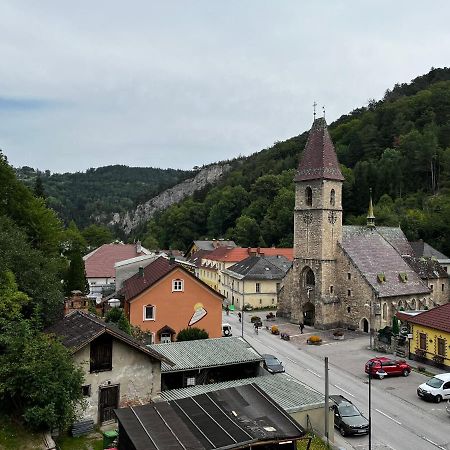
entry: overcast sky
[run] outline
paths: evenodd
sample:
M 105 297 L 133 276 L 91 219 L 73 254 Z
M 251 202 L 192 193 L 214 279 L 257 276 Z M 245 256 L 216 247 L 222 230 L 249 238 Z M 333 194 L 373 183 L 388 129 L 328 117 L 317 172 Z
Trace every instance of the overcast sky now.
M 335 0 L 307 1 L 222 0 L 96 1 L 1 0 L 0 5 L 0 148 L 13 166 L 29 166 L 54 172 L 72 172 L 113 164 L 133 166 L 189 169 L 195 166 L 252 153 L 307 130 L 311 126 L 313 101 L 325 106 L 328 123 L 373 98 L 378 99 L 397 82 L 407 82 L 434 67 L 450 66 L 450 1 Z

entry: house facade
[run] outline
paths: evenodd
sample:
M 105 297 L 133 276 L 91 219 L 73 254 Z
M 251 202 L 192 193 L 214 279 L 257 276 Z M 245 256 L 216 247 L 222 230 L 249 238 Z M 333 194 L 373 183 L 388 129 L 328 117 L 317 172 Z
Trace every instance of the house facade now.
M 104 323 L 97 316 L 79 311 L 74 311 L 46 330 L 47 333 L 56 335 L 66 347 L 72 351 L 74 362 L 83 369 L 84 377 L 83 393 L 86 406 L 80 413 L 84 420 L 91 419 L 99 425 L 115 419 L 113 411 L 117 407 L 146 403 L 150 401 L 161 392 L 161 362 L 172 364 L 169 360 L 154 350 L 141 345 L 130 336 L 111 325 Z
M 222 281 L 223 291 L 227 304 L 232 305 L 241 310 L 245 307 L 260 308 L 273 308 L 277 306 L 278 296 L 282 281 L 292 264 L 285 256 L 278 255 L 276 256 L 251 256 L 231 266 L 227 269 L 223 270 L 222 277 Z
M 419 304 L 423 307 L 432 307 L 431 290 L 403 256 L 414 257 L 414 253 L 400 227 L 376 227 L 371 200 L 366 226 L 342 226 L 342 186 L 344 178 L 341 173 L 334 147 L 324 117 L 314 120 L 295 178 L 294 241 L 294 262 L 283 283 L 279 297 L 278 312 L 296 322 L 302 322 L 320 328 L 347 327 L 368 332 L 391 324 L 393 315 L 402 305 Z
M 131 324 L 138 327 L 143 331 L 151 333 L 153 343 L 172 342 L 180 330 L 190 327 L 195 327 L 206 330 L 210 338 L 220 337 L 222 332 L 222 302 L 223 296 L 213 290 L 194 275 L 172 259 L 159 257 L 144 268 L 140 268 L 136 274 L 124 282 L 122 289 L 117 293 L 124 299 L 124 310 Z

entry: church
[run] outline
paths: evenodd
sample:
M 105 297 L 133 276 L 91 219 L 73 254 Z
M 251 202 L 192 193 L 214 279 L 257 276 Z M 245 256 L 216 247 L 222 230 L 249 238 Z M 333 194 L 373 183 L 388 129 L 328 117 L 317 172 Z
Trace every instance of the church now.
M 340 170 L 335 149 L 324 118 L 316 118 L 313 123 L 295 178 L 294 237 L 294 259 L 292 267 L 284 279 L 278 301 L 278 315 L 290 318 L 291 322 L 302 323 L 321 329 L 342 327 L 361 331 L 377 330 L 392 324 L 392 318 L 399 309 L 409 310 L 430 309 L 448 300 L 448 275 L 435 261 L 416 258 L 411 246 L 399 227 L 376 227 L 371 199 L 366 226 L 342 226 L 342 187 L 344 178 Z M 417 268 L 431 265 L 436 276 L 430 280 Z

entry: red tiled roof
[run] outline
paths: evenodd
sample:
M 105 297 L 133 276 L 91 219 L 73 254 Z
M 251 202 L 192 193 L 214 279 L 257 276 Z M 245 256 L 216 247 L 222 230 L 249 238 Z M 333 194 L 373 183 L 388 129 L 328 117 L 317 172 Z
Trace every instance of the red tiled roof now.
M 146 254 L 143 252 L 136 253 L 136 244 L 128 244 L 114 243 L 112 244 L 105 244 L 89 254 L 85 258 L 85 269 L 87 278 L 114 278 L 115 274 L 114 263 Z
M 303 154 L 299 164 L 297 173 L 295 177 L 295 181 L 311 180 L 316 179 L 327 179 L 343 181 L 344 179 L 341 173 L 338 162 L 334 146 L 328 131 L 326 122 L 324 118 L 318 118 L 313 122 Z
M 183 268 L 179 263 L 172 263 L 166 258 L 161 256 L 148 265 L 143 270 L 143 276 L 137 273 L 123 283 L 123 287 L 119 292 L 119 294 L 124 295 L 126 301 L 129 301 L 153 285 L 175 269 L 180 269 L 200 283 L 206 288 L 219 297 L 223 297 L 222 295 L 215 291 L 202 281 Z
M 406 319 L 411 323 L 424 326 L 449 333 L 450 333 L 450 303 L 446 303 L 446 304 L 439 306 L 427 311 L 425 311 L 411 318 Z
M 220 247 L 215 250 L 205 257 L 207 259 L 224 262 L 239 262 L 251 256 L 258 256 L 258 254 L 262 256 L 274 256 L 279 255 L 284 256 L 291 261 L 293 261 L 293 248 L 276 248 L 272 247 L 268 248 L 248 248 L 238 247 L 232 248 Z

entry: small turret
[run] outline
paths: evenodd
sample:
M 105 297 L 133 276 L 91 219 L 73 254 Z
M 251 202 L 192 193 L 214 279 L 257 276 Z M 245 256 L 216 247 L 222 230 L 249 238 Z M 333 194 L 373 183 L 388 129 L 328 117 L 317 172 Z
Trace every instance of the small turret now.
M 373 209 L 372 198 L 372 190 L 370 187 L 370 193 L 369 208 L 367 218 L 367 227 L 372 228 L 376 227 L 375 226 L 375 218 Z

